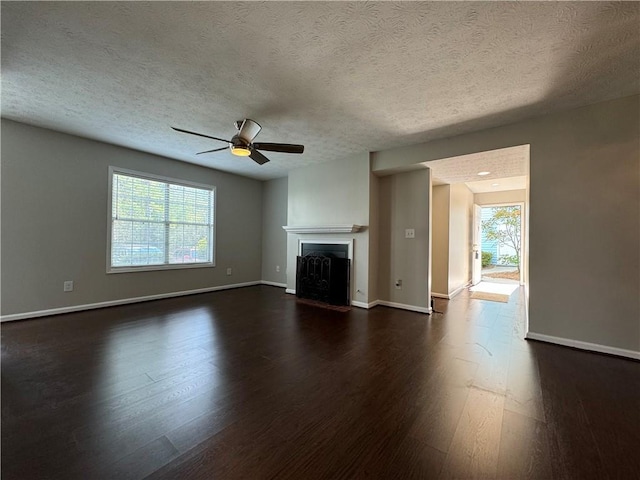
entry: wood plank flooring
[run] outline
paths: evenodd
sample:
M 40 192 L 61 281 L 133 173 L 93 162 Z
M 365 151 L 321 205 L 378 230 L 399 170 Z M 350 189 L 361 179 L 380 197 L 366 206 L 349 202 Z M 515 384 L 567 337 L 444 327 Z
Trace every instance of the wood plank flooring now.
M 640 363 L 526 340 L 521 296 L 516 293 L 507 304 L 470 299 L 467 291 L 450 301 L 436 300 L 437 313 L 430 316 L 383 307 L 338 312 L 301 304 L 278 288 L 259 286 L 3 324 L 1 377 L 2 427 L 1 473 L 3 479 L 344 479 L 361 478 L 640 479 Z

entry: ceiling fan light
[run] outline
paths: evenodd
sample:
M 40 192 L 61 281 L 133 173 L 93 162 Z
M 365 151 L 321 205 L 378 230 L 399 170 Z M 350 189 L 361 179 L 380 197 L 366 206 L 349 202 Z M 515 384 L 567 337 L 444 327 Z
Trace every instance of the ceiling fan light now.
M 251 150 L 248 147 L 240 145 L 232 145 L 231 148 L 231 152 L 233 155 L 240 156 L 248 156 L 251 154 Z

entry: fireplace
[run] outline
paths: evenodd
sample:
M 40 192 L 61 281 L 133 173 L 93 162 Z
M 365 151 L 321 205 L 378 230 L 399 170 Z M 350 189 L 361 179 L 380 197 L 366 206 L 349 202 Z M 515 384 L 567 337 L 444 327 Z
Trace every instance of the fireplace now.
M 350 272 L 351 262 L 349 258 L 349 245 L 344 243 L 315 243 L 305 242 L 300 244 L 300 254 L 297 258 L 296 271 L 296 295 L 301 298 L 314 300 L 334 305 L 350 305 Z

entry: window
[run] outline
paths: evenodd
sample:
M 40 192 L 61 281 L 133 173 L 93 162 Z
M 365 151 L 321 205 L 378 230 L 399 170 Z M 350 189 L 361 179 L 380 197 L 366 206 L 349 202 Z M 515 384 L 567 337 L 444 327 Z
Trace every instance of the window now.
M 188 268 L 214 265 L 214 215 L 215 187 L 176 180 L 110 167 L 110 206 L 108 254 L 108 273 L 178 268 Z

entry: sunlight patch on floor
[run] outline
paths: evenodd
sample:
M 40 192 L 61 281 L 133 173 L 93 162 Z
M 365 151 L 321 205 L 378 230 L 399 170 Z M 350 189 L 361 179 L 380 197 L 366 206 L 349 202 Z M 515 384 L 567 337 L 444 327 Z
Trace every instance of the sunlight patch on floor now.
M 493 293 L 507 295 L 511 295 L 519 286 L 516 282 L 515 284 L 491 283 L 482 281 L 476 285 L 471 287 L 470 291 L 474 292 L 475 291 L 489 293 Z

